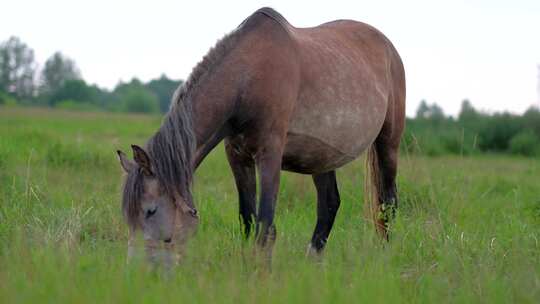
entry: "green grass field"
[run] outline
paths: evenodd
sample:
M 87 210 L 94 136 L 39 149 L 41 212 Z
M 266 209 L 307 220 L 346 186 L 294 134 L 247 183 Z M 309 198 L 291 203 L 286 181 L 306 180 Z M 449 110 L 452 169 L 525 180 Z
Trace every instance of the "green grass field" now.
M 222 146 L 212 153 L 197 172 L 194 191 L 201 218 L 198 234 L 189 245 L 188 254 L 182 265 L 171 274 L 150 271 L 140 263 L 125 264 L 127 229 L 120 210 L 121 171 L 114 151 L 119 148 L 128 152 L 131 143 L 142 144 L 159 127 L 160 117 L 93 113 L 83 113 L 0 107 L 0 303 L 7 303 L 205 303 L 282 303 L 287 302 L 310 303 L 540 303 L 540 159 L 503 156 L 441 157 L 401 156 L 399 175 L 400 210 L 393 226 L 393 239 L 385 247 L 376 237 L 364 211 L 363 200 L 363 159 L 358 160 L 337 172 L 342 204 L 323 259 L 318 262 L 304 256 L 315 222 L 315 192 L 310 177 L 287 173 L 283 175 L 276 217 L 277 237 L 271 274 L 257 267 L 252 258 L 253 242 L 242 241 L 237 209 L 237 196 Z

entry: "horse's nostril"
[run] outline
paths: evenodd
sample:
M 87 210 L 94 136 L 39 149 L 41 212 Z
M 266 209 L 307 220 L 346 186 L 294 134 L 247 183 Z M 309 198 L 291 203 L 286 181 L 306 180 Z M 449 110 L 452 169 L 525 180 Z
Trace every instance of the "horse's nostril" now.
M 157 207 L 154 207 L 156 208 L 146 210 L 145 217 L 147 219 L 154 215 L 156 213 L 157 209 Z
M 170 238 L 166 239 L 163 241 L 166 243 L 171 243 L 172 239 Z

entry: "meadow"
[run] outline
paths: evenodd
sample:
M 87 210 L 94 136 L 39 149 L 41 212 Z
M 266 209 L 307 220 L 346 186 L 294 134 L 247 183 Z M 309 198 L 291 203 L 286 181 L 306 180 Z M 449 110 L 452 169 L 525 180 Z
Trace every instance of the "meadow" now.
M 363 205 L 364 166 L 362 157 L 337 172 L 342 203 L 323 258 L 315 261 L 304 255 L 315 224 L 315 191 L 310 177 L 288 173 L 283 174 L 276 215 L 277 239 L 271 273 L 259 268 L 252 258 L 253 240 L 243 241 L 238 215 L 237 195 L 222 145 L 210 154 L 196 174 L 194 193 L 201 218 L 198 234 L 189 244 L 188 253 L 183 262 L 173 273 L 167 274 L 150 270 L 140 260 L 126 265 L 127 228 L 122 217 L 120 207 L 121 170 L 116 158 L 116 148 L 130 153 L 130 144 L 142 144 L 160 125 L 160 116 L 76 112 L 0 106 L 0 303 L 11 303 L 301 303 L 540 303 L 540 160 L 536 158 L 484 154 L 429 157 L 405 152 L 401 155 L 398 181 L 400 204 L 390 243 L 384 244 L 376 237 Z

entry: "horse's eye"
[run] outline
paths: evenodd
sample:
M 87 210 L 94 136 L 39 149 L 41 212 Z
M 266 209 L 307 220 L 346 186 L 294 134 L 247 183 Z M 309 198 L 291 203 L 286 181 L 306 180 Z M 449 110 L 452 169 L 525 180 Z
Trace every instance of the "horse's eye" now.
M 152 207 L 154 208 L 150 208 L 145 211 L 145 219 L 148 219 L 156 213 L 157 209 L 157 207 Z

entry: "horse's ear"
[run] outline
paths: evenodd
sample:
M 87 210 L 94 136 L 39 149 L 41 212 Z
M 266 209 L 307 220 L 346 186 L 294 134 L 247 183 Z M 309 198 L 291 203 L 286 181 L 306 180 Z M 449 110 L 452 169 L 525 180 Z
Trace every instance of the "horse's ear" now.
M 147 153 L 140 147 L 136 145 L 132 145 L 133 153 L 135 162 L 138 164 L 143 171 L 144 174 L 148 176 L 152 176 L 151 163 L 150 159 Z
M 198 218 L 198 212 L 193 203 L 182 198 L 180 195 L 176 194 L 174 198 L 175 203 L 178 208 L 184 213 L 189 215 L 195 218 Z
M 127 158 L 126 154 L 119 150 L 117 150 L 118 159 L 119 159 L 121 166 L 124 170 L 127 174 L 128 173 L 134 169 L 135 165 L 135 163 Z

